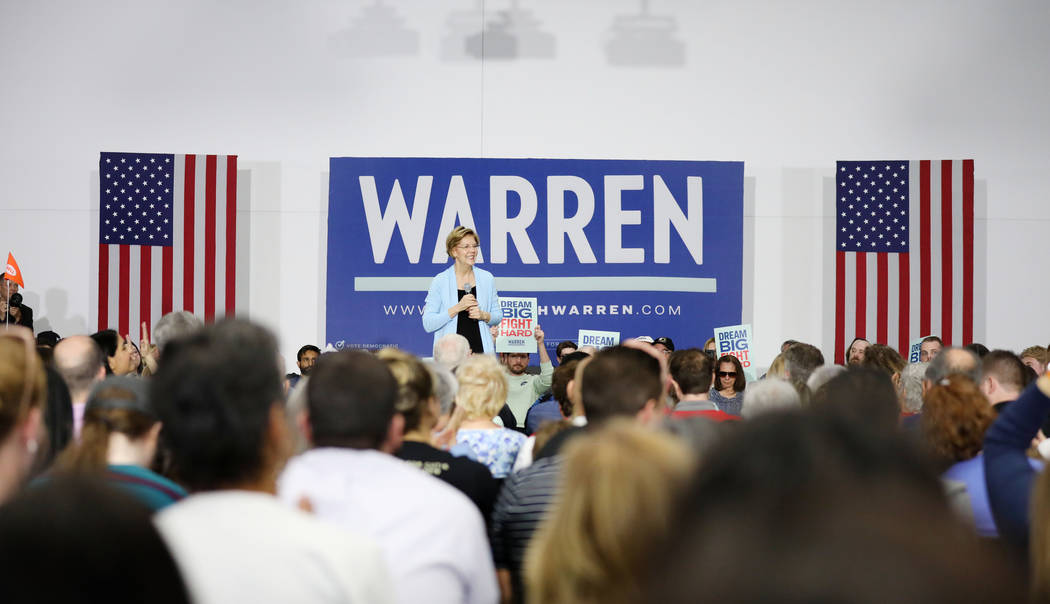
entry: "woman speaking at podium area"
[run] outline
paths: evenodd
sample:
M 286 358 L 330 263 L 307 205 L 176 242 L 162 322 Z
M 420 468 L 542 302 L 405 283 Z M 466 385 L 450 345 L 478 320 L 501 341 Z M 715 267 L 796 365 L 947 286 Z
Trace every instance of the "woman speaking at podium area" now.
M 500 324 L 502 315 L 494 280 L 491 273 L 474 265 L 480 249 L 480 239 L 474 230 L 459 225 L 446 237 L 446 249 L 449 256 L 454 259 L 454 264 L 434 277 L 426 297 L 422 320 L 425 331 L 434 333 L 435 342 L 445 335 L 457 333 L 466 337 L 474 353 L 494 353 L 494 342 L 488 326 Z

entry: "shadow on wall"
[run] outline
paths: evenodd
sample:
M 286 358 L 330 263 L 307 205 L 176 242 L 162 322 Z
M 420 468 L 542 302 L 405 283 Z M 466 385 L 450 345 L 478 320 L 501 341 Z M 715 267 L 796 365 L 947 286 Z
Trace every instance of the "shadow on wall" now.
M 641 9 L 639 14 L 616 16 L 608 32 L 608 40 L 605 46 L 605 50 L 608 62 L 613 66 L 634 67 L 646 67 L 657 66 L 680 67 L 686 64 L 686 44 L 681 40 L 676 38 L 677 23 L 673 17 L 650 14 L 648 0 L 641 0 Z
M 477 0 L 473 8 L 451 13 L 447 20 L 448 32 L 441 42 L 440 58 L 445 61 L 479 60 L 484 58 L 500 60 L 527 59 L 553 59 L 556 55 L 556 36 L 542 30 L 540 21 L 530 9 L 520 7 L 518 0 L 512 0 L 508 9 L 495 12 L 495 16 L 486 22 L 483 2 Z
M 38 314 L 34 321 L 34 333 L 51 330 L 63 337 L 74 335 L 93 333 L 93 329 L 89 331 L 86 318 L 82 316 L 68 316 L 69 308 L 69 294 L 64 290 L 53 287 L 45 291 L 42 307 L 38 296 L 30 292 L 25 292 L 26 303 L 35 309 Z
M 374 4 L 365 7 L 362 13 L 353 20 L 348 28 L 338 31 L 330 36 L 329 45 L 336 54 L 357 58 L 370 58 L 418 55 L 420 48 L 419 33 L 407 27 L 403 18 L 396 9 L 377 0 Z

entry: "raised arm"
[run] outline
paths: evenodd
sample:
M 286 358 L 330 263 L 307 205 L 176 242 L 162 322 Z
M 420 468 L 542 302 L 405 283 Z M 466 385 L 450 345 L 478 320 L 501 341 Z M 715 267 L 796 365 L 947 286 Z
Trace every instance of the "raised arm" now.
M 983 453 L 989 501 L 997 527 L 1002 537 L 1015 545 L 1027 548 L 1029 525 L 1029 513 L 1028 504 L 1036 473 L 1029 463 L 1026 452 L 1050 409 L 1050 377 L 1044 375 L 1036 380 L 1016 401 L 1007 405 L 993 425 L 986 432 Z

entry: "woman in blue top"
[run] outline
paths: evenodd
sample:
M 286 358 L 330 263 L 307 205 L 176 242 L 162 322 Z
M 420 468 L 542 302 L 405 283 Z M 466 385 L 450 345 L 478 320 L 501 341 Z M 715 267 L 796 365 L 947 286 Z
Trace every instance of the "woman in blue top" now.
M 426 298 L 422 321 L 425 331 L 434 334 L 434 342 L 443 336 L 457 333 L 466 337 L 474 353 L 494 353 L 494 342 L 487 326 L 498 324 L 502 318 L 497 292 L 492 274 L 475 266 L 480 247 L 480 240 L 475 230 L 459 225 L 446 238 L 446 249 L 449 256 L 454 259 L 454 265 L 434 277 Z
M 505 404 L 507 396 L 507 381 L 503 368 L 494 357 L 486 355 L 474 355 L 458 368 L 456 375 L 459 382 L 455 402 L 462 411 L 463 421 L 459 424 L 456 439 L 457 444 L 469 447 L 472 458 L 487 466 L 495 478 L 502 479 L 509 474 L 520 449 L 526 438 L 522 433 L 502 427 L 493 421 Z
M 86 474 L 101 474 L 106 481 L 128 491 L 153 510 L 159 510 L 185 497 L 187 492 L 179 485 L 148 469 L 156 453 L 161 424 L 155 415 L 148 393 L 147 383 L 136 377 L 110 377 L 95 386 L 85 407 L 83 425 L 79 442 L 62 453 L 56 463 L 58 471 Z

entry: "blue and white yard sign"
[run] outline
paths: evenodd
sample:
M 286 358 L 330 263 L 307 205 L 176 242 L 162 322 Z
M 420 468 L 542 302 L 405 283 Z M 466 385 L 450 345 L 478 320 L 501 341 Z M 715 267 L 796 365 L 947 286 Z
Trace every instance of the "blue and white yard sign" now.
M 452 264 L 445 250 L 445 236 L 459 223 L 474 228 L 482 238 L 478 265 L 493 273 L 500 294 L 538 298 L 538 320 L 549 348 L 576 337 L 580 327 L 621 332 L 625 338 L 643 335 L 673 337 L 678 347 L 700 346 L 715 327 L 741 322 L 743 203 L 743 162 L 517 159 L 384 158 L 331 158 L 328 228 L 326 340 L 342 347 L 376 348 L 391 344 L 422 355 L 430 355 L 434 338 L 423 330 L 421 316 L 431 278 Z

